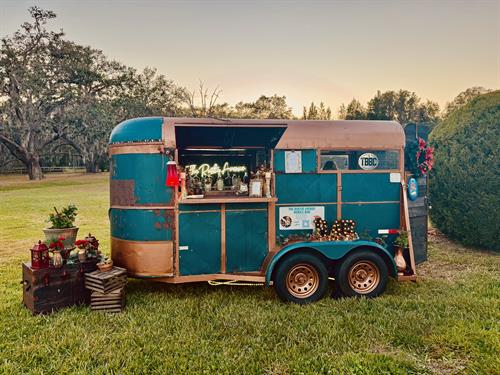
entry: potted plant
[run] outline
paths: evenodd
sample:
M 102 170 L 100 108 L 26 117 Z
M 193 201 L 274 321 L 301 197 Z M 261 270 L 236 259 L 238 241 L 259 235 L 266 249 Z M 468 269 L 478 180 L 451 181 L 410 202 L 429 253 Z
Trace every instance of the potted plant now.
M 99 242 L 95 236 L 93 236 L 89 233 L 85 239 L 80 239 L 75 241 L 75 246 L 79 249 L 78 254 L 78 260 L 81 262 L 85 262 L 89 258 L 100 258 L 99 246 Z
M 65 250 L 65 248 L 63 242 L 64 239 L 65 238 L 61 237 L 56 239 L 52 239 L 47 241 L 49 250 L 53 253 L 52 261 L 54 267 L 59 268 L 63 266 L 64 262 L 64 260 L 62 254 Z
M 43 230 L 47 241 L 58 239 L 64 237 L 63 243 L 65 249 L 73 249 L 77 234 L 79 228 L 74 226 L 74 222 L 77 214 L 77 207 L 74 205 L 69 205 L 59 210 L 54 206 L 54 212 L 49 214 L 48 222 L 52 223 L 51 227 Z
M 78 251 L 78 260 L 81 262 L 85 262 L 87 257 L 87 252 L 89 244 L 87 240 L 77 240 L 75 243 L 79 250 Z
M 403 275 L 407 267 L 406 262 L 403 255 L 403 251 L 408 248 L 408 231 L 400 230 L 398 236 L 394 241 L 395 254 L 394 258 L 398 272 L 398 275 Z

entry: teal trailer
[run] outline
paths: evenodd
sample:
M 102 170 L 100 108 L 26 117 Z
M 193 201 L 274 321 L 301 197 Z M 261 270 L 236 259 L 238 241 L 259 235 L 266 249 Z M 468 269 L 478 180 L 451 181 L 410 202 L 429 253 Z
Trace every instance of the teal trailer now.
M 128 120 L 116 126 L 110 137 L 110 210 L 112 259 L 116 265 L 126 268 L 130 276 L 172 283 L 208 281 L 255 282 L 273 286 L 281 299 L 301 303 L 313 302 L 326 294 L 329 283 L 333 283 L 336 295 L 373 297 L 384 292 L 389 277 L 398 278 L 393 243 L 397 231 L 408 228 L 405 186 L 404 161 L 405 134 L 400 124 L 390 121 L 223 120 L 217 119 L 148 117 Z M 414 261 L 410 258 L 408 270 L 414 275 Z

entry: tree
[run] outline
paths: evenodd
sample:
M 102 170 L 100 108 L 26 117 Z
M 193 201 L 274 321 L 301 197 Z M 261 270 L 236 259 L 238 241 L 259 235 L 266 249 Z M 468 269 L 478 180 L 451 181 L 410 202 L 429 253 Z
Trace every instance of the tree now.
M 67 80 L 68 76 L 61 76 L 57 70 L 64 64 L 64 57 L 61 51 L 61 38 L 64 33 L 48 31 L 45 26 L 48 21 L 56 16 L 53 12 L 43 10 L 37 7 L 30 7 L 29 12 L 33 21 L 24 23 L 21 28 L 10 37 L 2 38 L 0 52 L 0 140 L 11 153 L 26 166 L 30 179 L 41 179 L 43 176 L 40 164 L 40 152 L 58 137 L 52 131 L 52 119 L 71 98 L 68 94 L 67 87 L 72 84 L 71 80 Z
M 217 86 L 213 91 L 209 92 L 209 89 L 205 87 L 204 83 L 200 80 L 198 90 L 188 91 L 186 89 L 184 96 L 184 101 L 188 107 L 188 114 L 192 117 L 226 117 L 223 115 L 227 115 L 226 111 L 230 111 L 227 103 L 220 105 L 216 104 L 222 92 Z
M 240 118 L 275 119 L 289 119 L 293 118 L 292 108 L 287 105 L 285 96 L 279 96 L 275 94 L 275 95 L 269 97 L 264 95 L 260 96 L 255 102 L 246 103 L 242 102 L 237 103 L 234 109 L 234 112 L 231 113 L 231 117 Z
M 87 98 L 86 101 L 80 103 L 67 111 L 62 119 L 67 125 L 69 130 L 62 136 L 58 146 L 66 144 L 74 148 L 81 157 L 86 169 L 86 173 L 93 173 L 98 171 L 98 167 L 106 157 L 108 138 L 111 131 L 118 122 L 116 109 L 111 100 L 100 100 L 93 98 Z
M 482 87 L 475 86 L 477 87 L 471 87 L 460 93 L 450 102 L 446 104 L 443 117 L 446 118 L 450 114 L 459 108 L 465 105 L 475 98 L 481 95 L 492 91 Z
M 420 98 L 413 92 L 406 90 L 400 90 L 398 91 L 387 91 L 383 93 L 379 91 L 368 103 L 367 114 L 367 118 L 371 120 L 392 120 L 397 121 L 403 125 L 412 122 L 418 123 L 421 122 L 438 122 L 439 105 L 436 103 L 428 101 L 422 105 Z
M 339 110 L 339 118 L 347 120 L 363 120 L 367 118 L 367 111 L 365 107 L 357 100 L 353 98 L 346 108 L 344 104 L 342 104 Z
M 500 222 L 500 185 L 498 176 L 500 175 L 500 90 L 477 96 L 468 103 L 452 112 L 431 131 L 430 140 L 435 147 L 434 168 L 430 175 L 430 194 L 433 207 L 431 214 L 434 225 L 451 238 L 457 239 L 465 244 L 499 250 L 500 234 L 498 226 Z
M 138 73 L 135 69 L 128 68 L 128 72 L 126 77 L 123 81 L 122 85 L 116 87 L 113 93 L 113 97 L 117 100 L 116 105 L 120 107 L 122 120 L 135 117 L 158 115 L 174 117 L 184 113 L 182 108 L 186 101 L 187 91 L 177 85 L 162 74 L 158 74 L 156 69 L 152 68 L 145 68 L 142 72 Z
M 120 90 L 129 77 L 129 72 L 125 66 L 114 61 L 109 61 L 101 51 L 86 47 L 67 41 L 61 41 L 62 53 L 68 61 L 66 67 L 71 67 L 67 72 L 62 69 L 58 72 L 62 75 L 69 74 L 73 83 L 69 89 L 73 100 L 65 106 L 64 111 L 54 116 L 54 125 L 52 130 L 58 137 L 57 147 L 66 144 L 74 148 L 81 157 L 87 172 L 97 172 L 99 163 L 106 153 L 108 135 L 118 120 L 117 107 L 112 105 L 114 93 Z
M 309 111 L 304 105 L 303 110 L 303 114 L 302 118 L 305 120 L 330 120 L 332 116 L 331 115 L 331 111 L 330 107 L 325 107 L 324 103 L 322 102 L 321 101 L 319 106 L 316 106 L 314 102 L 312 102 L 309 108 Z

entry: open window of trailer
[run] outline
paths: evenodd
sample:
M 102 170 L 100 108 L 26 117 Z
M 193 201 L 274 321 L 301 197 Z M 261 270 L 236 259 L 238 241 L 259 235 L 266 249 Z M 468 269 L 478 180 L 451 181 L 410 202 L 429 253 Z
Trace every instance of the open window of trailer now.
M 175 127 L 175 133 L 179 165 L 183 168 L 186 184 L 183 198 L 188 199 L 260 196 L 271 196 L 275 194 L 271 190 L 269 181 L 272 170 L 272 151 L 286 129 L 286 124 L 253 124 L 233 126 L 224 125 L 182 124 Z

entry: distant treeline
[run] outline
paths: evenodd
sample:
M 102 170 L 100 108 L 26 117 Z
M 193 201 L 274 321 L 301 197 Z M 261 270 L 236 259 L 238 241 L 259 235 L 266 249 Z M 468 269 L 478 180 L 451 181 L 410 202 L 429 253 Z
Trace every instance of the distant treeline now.
M 62 31 L 56 32 L 47 27 L 47 22 L 57 16 L 51 11 L 33 7 L 28 9 L 31 19 L 12 35 L 3 37 L 0 49 L 0 171 L 24 167 L 31 179 L 43 178 L 42 167 L 84 166 L 88 173 L 108 168 L 106 150 L 109 133 L 116 124 L 128 118 L 153 115 L 230 118 L 268 118 L 283 119 L 294 118 L 291 107 L 287 104 L 285 95 L 260 96 L 255 102 L 239 102 L 235 106 L 220 101 L 221 89 L 207 89 L 202 82 L 196 90 L 191 91 L 168 79 L 153 68 L 147 68 L 141 71 L 109 59 L 99 50 L 67 40 Z M 437 103 L 428 100 L 424 102 L 414 93 L 406 90 L 379 92 L 364 106 L 356 99 L 340 107 L 337 118 L 351 119 L 395 120 L 403 124 L 410 122 L 425 122 L 435 125 L 452 110 L 487 90 L 477 87 L 466 90 L 458 96 L 441 112 Z M 303 107 L 303 119 L 333 119 L 332 110 L 323 103 Z

